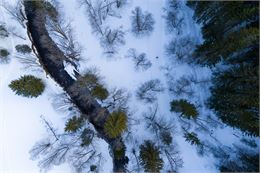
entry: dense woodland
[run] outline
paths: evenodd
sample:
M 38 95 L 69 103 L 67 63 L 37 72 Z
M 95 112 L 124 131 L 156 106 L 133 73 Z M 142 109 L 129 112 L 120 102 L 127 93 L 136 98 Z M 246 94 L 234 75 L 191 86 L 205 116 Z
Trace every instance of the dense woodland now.
M 201 27 L 203 41 L 199 43 L 188 36 L 175 40 L 171 40 L 166 47 L 165 52 L 167 57 L 179 62 L 193 66 L 208 67 L 213 73 L 211 79 L 199 80 L 191 75 L 182 76 L 176 80 L 171 79 L 174 74 L 169 73 L 170 79 L 166 87 L 162 81 L 157 78 L 145 81 L 138 86 L 133 95 L 142 105 L 149 105 L 148 111 L 143 113 L 141 119 L 134 119 L 128 104 L 131 95 L 124 88 L 109 88 L 96 68 L 85 69 L 83 73 L 78 71 L 78 64 L 82 63 L 81 48 L 74 37 L 71 24 L 66 21 L 59 12 L 60 7 L 55 0 L 49 1 L 28 2 L 28 6 L 45 13 L 44 20 L 48 33 L 64 55 L 64 61 L 75 67 L 73 77 L 73 95 L 78 92 L 77 97 L 83 101 L 84 92 L 88 94 L 86 102 L 95 100 L 102 111 L 96 113 L 94 120 L 80 110 L 75 101 L 64 92 L 55 96 L 53 105 L 57 109 L 64 109 L 70 116 L 64 124 L 63 132 L 57 132 L 51 123 L 42 116 L 41 118 L 50 136 L 36 143 L 30 152 L 32 159 L 39 159 L 39 167 L 45 170 L 49 169 L 53 166 L 68 162 L 78 173 L 89 169 L 89 172 L 100 172 L 102 163 L 102 156 L 94 144 L 99 136 L 104 136 L 114 144 L 110 152 L 113 158 L 124 166 L 124 172 L 162 172 L 166 170 L 170 172 L 178 172 L 184 163 L 175 140 L 175 126 L 177 121 L 167 121 L 164 116 L 159 114 L 158 96 L 167 91 L 174 96 L 169 104 L 169 112 L 173 114 L 180 124 L 180 133 L 186 142 L 195 147 L 200 156 L 213 156 L 217 161 L 216 168 L 222 172 L 254 172 L 259 171 L 259 151 L 255 152 L 258 146 L 253 139 L 259 138 L 259 1 L 239 1 L 234 2 L 222 1 L 188 1 L 184 4 L 194 11 L 193 18 Z M 86 18 L 91 26 L 92 34 L 96 36 L 106 56 L 110 58 L 116 55 L 121 47 L 126 44 L 126 33 L 121 26 L 115 29 L 110 27 L 105 23 L 108 17 L 120 18 L 120 10 L 128 4 L 128 0 L 103 1 L 79 0 L 79 5 L 86 10 Z M 156 22 L 152 13 L 144 10 L 140 7 L 134 7 L 128 22 L 131 23 L 130 34 L 138 39 L 149 37 L 154 31 L 154 26 Z M 18 95 L 31 98 L 36 98 L 46 91 L 46 85 L 41 78 L 31 75 L 24 75 L 9 84 L 10 89 Z M 166 0 L 163 16 L 168 34 L 183 35 L 184 17 L 178 13 L 183 8 L 181 2 L 174 0 Z M 215 127 L 224 125 L 239 130 L 246 138 L 241 137 L 241 142 L 246 144 L 247 148 L 234 144 L 232 148 L 224 145 L 212 136 Z M 201 116 L 201 105 L 188 99 L 183 96 L 196 97 L 192 85 L 210 83 L 210 95 L 206 102 L 206 108 L 215 113 L 217 118 Z M 140 73 L 150 70 L 153 65 L 146 53 L 138 51 L 134 48 L 129 48 L 124 57 L 132 61 L 135 71 Z M 37 61 L 37 57 L 32 55 L 33 50 L 26 44 L 17 44 L 15 48 L 18 60 L 27 67 L 41 68 L 42 62 Z M 134 138 L 130 128 L 140 120 L 144 122 L 146 128 L 154 139 L 145 139 L 131 149 L 127 148 L 127 141 Z M 8 50 L 0 47 L 0 63 L 8 64 L 11 58 Z M 11 33 L 4 24 L 0 24 L 0 38 L 8 38 Z M 13 9 L 9 11 L 20 24 L 24 22 L 23 15 Z M 210 142 L 201 138 L 202 130 L 216 143 Z M 127 167 L 128 162 L 134 165 L 131 169 Z M 22 1 L 17 7 L 21 9 L 23 5 Z M 96 122 L 101 123 L 102 127 L 97 127 Z M 102 115 L 107 115 L 101 119 Z

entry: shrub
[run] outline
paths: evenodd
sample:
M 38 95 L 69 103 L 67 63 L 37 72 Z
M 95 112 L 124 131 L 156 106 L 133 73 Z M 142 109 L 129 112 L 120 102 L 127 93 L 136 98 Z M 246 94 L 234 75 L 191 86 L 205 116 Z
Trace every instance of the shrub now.
M 31 75 L 24 75 L 26 76 L 22 76 L 20 79 L 12 81 L 9 85 L 10 88 L 18 95 L 24 96 L 27 97 L 37 97 L 42 94 L 45 88 L 45 86 L 43 82 L 40 78 L 35 77 Z
M 125 112 L 121 111 L 116 111 L 111 114 L 111 115 L 106 121 L 104 127 L 106 134 L 111 138 L 115 138 L 121 135 L 122 132 L 126 130 L 127 126 L 127 117 Z
M 20 45 L 16 45 L 15 47 L 17 51 L 18 52 L 24 54 L 31 53 L 32 51 L 32 50 L 28 45 L 24 44 Z
M 5 38 L 3 37 L 8 37 L 9 35 L 9 34 L 4 25 L 0 25 L 0 38 L 2 37 Z

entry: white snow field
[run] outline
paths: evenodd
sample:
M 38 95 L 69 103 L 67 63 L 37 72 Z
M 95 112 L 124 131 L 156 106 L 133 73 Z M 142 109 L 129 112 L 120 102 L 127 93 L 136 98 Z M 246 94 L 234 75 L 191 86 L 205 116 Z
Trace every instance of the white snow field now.
M 132 119 L 135 119 L 137 123 L 133 124 L 130 129 L 132 135 L 130 139 L 125 136 L 128 154 L 131 159 L 131 148 L 138 147 L 145 140 L 150 139 L 155 141 L 155 138 L 147 128 L 144 120 L 143 113 L 149 111 L 149 107 L 154 107 L 154 104 L 145 103 L 137 99 L 135 94 L 138 87 L 143 83 L 152 79 L 159 79 L 164 87 L 164 92 L 158 94 L 157 98 L 158 110 L 158 115 L 163 116 L 167 121 L 171 121 L 176 128 L 173 133 L 173 139 L 179 151 L 184 164 L 179 170 L 180 173 L 214 173 L 218 172 L 216 165 L 217 161 L 210 154 L 202 157 L 198 153 L 195 146 L 191 145 L 185 141 L 181 132 L 179 121 L 177 121 L 177 114 L 170 112 L 170 103 L 172 99 L 185 98 L 191 102 L 200 105 L 199 111 L 201 118 L 205 116 L 213 113 L 205 107 L 205 102 L 209 95 L 209 90 L 210 84 L 204 85 L 193 85 L 194 96 L 176 96 L 167 90 L 168 82 L 167 74 L 169 73 L 174 77 L 174 81 L 182 76 L 192 74 L 200 79 L 210 78 L 211 74 L 210 69 L 197 66 L 191 66 L 185 63 L 180 63 L 174 62 L 174 59 L 167 56 L 165 52 L 165 47 L 170 40 L 180 37 L 189 36 L 200 42 L 202 41 L 199 25 L 195 24 L 192 18 L 192 11 L 182 3 L 181 13 L 183 14 L 185 20 L 185 24 L 181 35 L 171 33 L 167 33 L 165 23 L 164 15 L 165 0 L 130 0 L 128 4 L 119 12 L 120 18 L 112 17 L 108 17 L 105 24 L 111 28 L 117 28 L 121 26 L 125 34 L 125 45 L 117 47 L 118 53 L 109 58 L 104 53 L 98 38 L 93 32 L 87 16 L 86 7 L 79 5 L 79 1 L 75 0 L 58 0 L 60 7 L 59 11 L 66 20 L 70 21 L 76 40 L 82 48 L 82 57 L 84 61 L 80 61 L 79 72 L 83 73 L 86 68 L 91 67 L 96 67 L 99 71 L 107 88 L 123 88 L 127 90 L 131 96 L 128 104 Z M 5 39 L 0 39 L 0 47 L 8 49 L 11 53 L 11 60 L 9 64 L 0 64 L 0 159 L 0 173 L 35 173 L 40 172 L 36 161 L 31 160 L 29 152 L 33 145 L 39 140 L 44 138 L 47 134 L 41 119 L 42 114 L 59 131 L 63 130 L 67 117 L 53 108 L 52 103 L 52 99 L 54 94 L 62 93 L 62 89 L 40 68 L 36 71 L 32 69 L 25 69 L 23 65 L 15 57 L 17 53 L 14 48 L 17 44 L 25 43 L 31 45 L 26 33 L 26 29 L 21 27 L 7 12 L 4 8 L 0 6 L 0 22 L 4 22 L 8 26 L 15 26 L 21 35 L 27 38 L 24 40 L 13 35 Z M 43 79 L 47 87 L 42 95 L 36 98 L 26 98 L 15 95 L 8 86 L 11 81 L 25 74 L 33 74 Z M 138 38 L 131 33 L 131 23 L 130 18 L 132 11 L 137 5 L 143 9 L 141 10 L 151 12 L 155 20 L 154 29 L 151 35 Z M 134 64 L 130 58 L 126 58 L 127 52 L 129 48 L 134 48 L 140 53 L 144 52 L 152 64 L 151 68 L 144 71 L 136 71 Z M 233 134 L 240 134 L 241 133 L 225 126 L 225 128 L 216 128 L 212 135 L 225 145 L 232 146 L 232 143 L 238 140 Z M 112 160 L 109 154 L 108 147 L 106 143 L 101 140 L 96 144 L 105 159 L 102 170 L 102 172 L 112 172 Z M 67 163 L 54 167 L 48 172 L 53 173 L 72 173 L 74 172 Z M 208 140 L 213 140 L 209 135 L 198 134 L 201 139 Z M 135 164 L 130 160 L 128 166 L 130 170 Z M 1 5 L 7 1 L 1 0 Z M 13 0 L 7 3 L 17 3 Z M 167 72 L 167 67 L 171 67 Z

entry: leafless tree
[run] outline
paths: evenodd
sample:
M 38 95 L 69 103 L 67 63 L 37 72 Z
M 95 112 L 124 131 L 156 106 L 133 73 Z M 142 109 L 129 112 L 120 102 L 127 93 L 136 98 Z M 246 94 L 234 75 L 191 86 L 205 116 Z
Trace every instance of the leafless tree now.
M 82 141 L 81 137 L 82 131 L 80 131 L 73 133 L 67 133 L 69 132 L 62 133 L 58 133 L 53 127 L 47 120 L 43 118 L 43 120 L 47 129 L 50 133 L 47 139 L 44 139 L 36 143 L 30 151 L 31 157 L 32 160 L 38 159 L 40 160 L 38 166 L 43 170 L 47 170 L 51 168 L 56 165 L 59 165 L 67 161 L 77 172 L 82 172 L 86 170 L 90 165 L 90 164 L 99 162 L 100 156 L 101 154 L 96 151 L 94 145 L 82 145 Z
M 125 56 L 132 59 L 135 65 L 135 69 L 138 70 L 145 70 L 149 69 L 152 65 L 151 61 L 146 58 L 146 54 L 144 53 L 138 54 L 136 50 L 136 49 L 131 48 L 131 49 L 128 50 L 128 54 Z
M 173 40 L 167 45 L 166 50 L 167 55 L 171 57 L 179 62 L 184 63 L 192 63 L 192 54 L 196 46 L 196 39 L 195 39 L 191 37 L 187 36 L 185 37 L 181 37 L 181 38 L 177 40 Z
M 136 95 L 139 100 L 142 100 L 148 103 L 152 103 L 156 101 L 157 98 L 156 97 L 157 94 L 164 91 L 164 89 L 159 79 L 152 79 L 154 80 L 150 80 L 142 84 L 137 90 Z
M 166 21 L 166 23 L 167 29 L 169 33 L 176 31 L 178 35 L 182 33 L 182 30 L 184 26 L 184 18 L 181 13 L 181 1 L 175 0 L 167 0 L 166 7 L 165 6 L 164 10 L 166 13 L 166 15 L 164 17 Z
M 64 53 L 66 58 L 65 61 L 66 61 L 75 67 L 76 70 L 77 68 L 77 64 L 81 59 L 80 54 L 81 56 L 81 49 L 80 45 L 76 41 L 74 37 L 72 28 L 70 22 L 65 20 L 58 12 L 55 16 L 55 18 L 51 17 L 48 17 L 47 20 L 47 27 L 50 34 L 54 39 L 59 47 Z M 60 8 L 57 6 L 52 6 L 52 8 L 56 9 Z
M 33 71 L 41 71 L 42 69 L 42 68 L 36 56 L 35 56 L 31 54 L 24 55 L 20 54 L 16 54 L 15 56 L 22 65 L 23 63 L 23 68 L 27 70 L 28 69 L 32 70 Z
M 177 96 L 182 96 L 184 95 L 189 96 L 193 96 L 194 94 L 194 92 L 192 88 L 190 79 L 186 76 L 185 75 L 181 77 L 175 81 L 171 80 L 168 81 L 168 87 L 170 88 L 168 88 L 170 92 L 171 92 Z
M 103 101 L 103 106 L 112 112 L 114 110 L 125 110 L 125 112 L 128 108 L 127 102 L 129 101 L 130 95 L 127 91 L 128 90 L 123 89 L 113 88 L 110 92 L 109 90 L 109 95 L 107 99 Z
M 15 6 L 13 6 L 7 3 L 8 2 L 3 2 L 0 4 L 10 15 L 15 20 L 24 28 L 26 28 L 25 23 L 24 25 L 24 20 L 26 19 L 24 15 L 23 14 L 22 10 L 23 2 L 22 0 L 18 0 L 18 1 Z
M 133 15 L 131 17 L 132 27 L 131 31 L 137 36 L 139 36 L 150 35 L 154 28 L 154 24 L 155 22 L 153 17 L 152 14 L 146 11 L 143 13 L 141 8 L 140 7 L 136 7 L 132 12 Z
M 145 120 L 147 128 L 151 130 L 152 132 L 156 134 L 158 140 L 160 138 L 159 135 L 160 131 L 168 131 L 174 128 L 173 124 L 169 122 L 166 121 L 163 117 L 164 116 L 158 116 L 158 104 L 156 104 L 150 107 L 149 107 L 148 111 L 143 114 L 143 116 Z
M 125 44 L 125 40 L 124 36 L 125 34 L 122 29 L 121 26 L 120 28 L 112 30 L 113 29 L 107 28 L 105 29 L 104 34 L 101 38 L 100 42 L 102 47 L 105 49 L 105 53 L 109 55 L 113 55 L 113 54 L 117 53 L 117 51 L 118 47 Z

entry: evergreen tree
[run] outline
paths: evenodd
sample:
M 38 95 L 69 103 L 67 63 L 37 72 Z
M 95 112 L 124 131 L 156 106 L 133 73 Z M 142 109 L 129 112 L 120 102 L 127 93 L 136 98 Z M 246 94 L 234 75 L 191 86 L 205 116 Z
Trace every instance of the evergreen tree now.
M 109 93 L 106 88 L 105 89 L 102 85 L 98 85 L 96 86 L 91 90 L 91 94 L 96 98 L 100 100 L 104 100 L 108 97 Z
M 222 72 L 218 72 L 215 76 L 216 76 L 213 81 L 213 85 L 211 89 L 212 95 L 210 98 L 208 103 L 210 108 L 214 109 L 221 120 L 232 127 L 236 127 L 245 132 L 249 134 L 255 135 L 259 135 L 259 99 L 258 92 L 259 86 L 258 79 L 259 73 L 257 69 L 247 65 L 241 65 L 243 66 L 234 67 L 226 71 Z
M 69 119 L 65 125 L 65 129 L 63 129 L 67 132 L 75 132 L 81 128 L 84 124 L 84 119 L 81 117 L 73 116 L 73 117 Z
M 16 45 L 15 47 L 17 51 L 18 52 L 24 54 L 31 53 L 32 50 L 31 49 L 28 45 L 24 44 L 20 45 Z
M 188 5 L 195 10 L 194 18 L 197 22 L 202 24 L 202 32 L 204 40 L 203 44 L 199 45 L 195 51 L 193 62 L 203 65 L 213 66 L 220 62 L 227 65 L 227 68 L 218 71 L 213 74 L 213 85 L 211 89 L 212 95 L 209 99 L 209 106 L 216 111 L 218 117 L 225 123 L 233 127 L 236 127 L 250 135 L 255 135 L 259 136 L 259 80 L 259 9 L 259 2 L 255 1 L 248 1 L 234 2 L 230 1 L 226 2 L 221 1 L 217 2 L 210 1 L 206 2 L 193 1 L 189 1 Z
M 160 157 L 160 152 L 159 148 L 152 142 L 147 140 L 139 147 L 140 149 L 140 155 L 139 153 L 140 160 L 140 164 L 145 168 L 143 169 L 147 172 L 160 172 L 160 171 L 163 167 L 163 161 Z
M 164 130 L 163 129 L 160 133 L 160 136 L 161 140 L 163 143 L 164 144 L 169 146 L 172 142 L 172 137 L 170 131 Z
M 181 113 L 181 117 L 182 116 L 189 119 L 191 118 L 196 119 L 197 115 L 198 117 L 198 112 L 194 104 L 189 103 L 187 100 L 181 99 L 179 100 L 174 100 L 170 103 L 171 107 L 171 110 L 169 111 L 174 112 Z
M 9 54 L 8 50 L 4 49 L 0 49 L 0 63 L 8 63 L 10 59 L 9 57 L 10 53 Z
M 37 97 L 40 95 L 41 95 L 45 88 L 45 86 L 41 79 L 33 76 L 31 75 L 24 75 L 26 76 L 22 76 L 20 79 L 12 81 L 9 85 L 9 86 L 17 95 L 21 95 L 27 97 Z
M 82 148 L 84 146 L 89 146 L 91 143 L 94 137 L 94 131 L 90 129 L 85 128 L 81 134 L 80 136 L 81 138 L 82 143 L 81 144 Z M 81 128 L 79 127 L 81 126 L 77 127 L 77 128 Z
M 119 136 L 126 130 L 127 126 L 127 116 L 125 112 L 118 110 L 120 111 L 115 111 L 111 113 L 111 114 L 106 121 L 104 127 L 106 134 L 111 138 L 115 138 Z
M 198 137 L 197 138 L 197 134 L 193 132 L 189 133 L 190 132 L 185 132 L 184 135 L 185 141 L 186 141 L 192 144 L 193 145 L 200 145 L 201 143 Z

